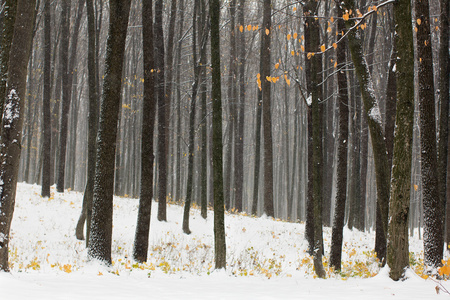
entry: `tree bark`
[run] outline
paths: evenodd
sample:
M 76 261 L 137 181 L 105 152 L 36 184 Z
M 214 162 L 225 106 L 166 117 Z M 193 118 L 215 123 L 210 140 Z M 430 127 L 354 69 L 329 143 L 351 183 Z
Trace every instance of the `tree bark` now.
M 167 141 L 166 137 L 167 133 L 167 125 L 168 123 L 166 110 L 168 109 L 168 103 L 165 94 L 165 67 L 164 63 L 165 59 L 164 46 L 163 23 L 163 0 L 155 0 L 155 18 L 154 31 L 156 39 L 155 40 L 155 60 L 157 72 L 156 79 L 156 88 L 158 111 L 158 148 L 157 146 L 158 167 L 158 221 L 167 221 L 166 211 L 167 183 Z
M 144 70 L 144 93 L 142 131 L 141 158 L 141 173 L 140 198 L 133 254 L 134 259 L 139 262 L 144 262 L 147 260 L 148 246 L 148 239 L 150 227 L 151 211 L 153 192 L 153 168 L 154 154 L 153 139 L 155 120 L 156 116 L 155 113 L 156 104 L 155 106 L 154 83 L 155 79 L 154 72 L 150 71 L 154 68 L 153 37 L 152 1 L 144 1 L 142 8 L 143 40 Z
M 342 247 L 345 210 L 347 187 L 347 166 L 349 109 L 348 108 L 348 92 L 346 71 L 341 69 L 337 73 L 338 94 L 339 106 L 339 129 L 338 144 L 337 173 L 335 211 L 333 222 L 330 259 L 330 265 L 336 270 L 341 270 Z M 336 57 L 338 66 L 342 67 L 346 61 L 346 40 L 344 39 L 338 43 L 336 51 Z M 345 27 L 343 19 L 339 19 L 337 24 L 338 38 L 339 40 Z M 338 17 L 342 17 L 342 10 L 338 8 Z
M 415 10 L 417 34 L 417 48 L 418 70 L 417 75 L 419 79 L 418 93 L 419 99 L 420 122 L 421 166 L 423 204 L 424 222 L 424 265 L 431 267 L 437 267 L 441 265 L 441 261 L 443 257 L 442 240 L 442 213 L 443 209 L 439 192 L 438 168 L 437 156 L 436 133 L 435 103 L 434 94 L 434 81 L 431 33 L 430 28 L 429 5 L 428 0 L 415 0 Z
M 397 97 L 393 161 L 392 175 L 391 178 L 388 239 L 387 252 L 387 262 L 390 268 L 390 277 L 394 280 L 399 280 L 404 276 L 405 268 L 409 266 L 408 220 L 410 201 L 411 175 L 412 147 L 414 119 L 414 60 L 413 37 L 411 13 L 411 2 L 408 0 L 394 2 L 395 38 L 395 49 L 402 49 L 396 53 L 396 67 Z
M 43 49 L 44 55 L 44 71 L 43 108 L 43 124 L 42 128 L 43 134 L 43 149 L 42 153 L 43 157 L 42 164 L 42 182 L 41 193 L 42 197 L 50 197 L 50 190 L 51 156 L 50 158 L 51 150 L 51 104 L 50 100 L 51 94 L 51 42 L 51 28 L 50 5 L 50 0 L 45 0 L 44 7 L 44 39 L 43 43 L 44 45 Z
M 274 216 L 273 192 L 273 156 L 272 133 L 271 99 L 271 83 L 265 78 L 270 76 L 271 52 L 271 39 L 272 33 L 271 10 L 272 5 L 270 0 L 264 0 L 263 5 L 263 27 L 261 33 L 262 36 L 261 41 L 262 44 L 261 53 L 262 66 L 261 71 L 262 101 L 262 113 L 264 145 L 263 144 L 264 154 L 264 212 L 267 216 L 272 217 Z
M 212 89 L 212 97 L 213 139 L 212 149 L 213 151 L 213 170 L 214 210 L 214 233 L 215 255 L 215 269 L 226 269 L 226 244 L 225 237 L 224 214 L 223 176 L 223 165 L 222 120 L 221 80 L 220 57 L 220 31 L 219 27 L 220 21 L 220 0 L 210 0 L 211 44 Z
M 18 174 L 21 150 L 22 131 L 23 121 L 23 113 L 27 72 L 27 67 L 31 50 L 35 10 L 35 1 L 31 0 L 17 0 L 17 16 L 14 23 L 14 31 L 11 44 L 11 49 L 8 66 L 8 78 L 6 84 L 6 96 L 4 101 L 4 105 L 2 123 L 2 143 L 0 159 L 1 162 L 0 167 L 0 271 L 9 271 L 8 255 L 9 249 L 10 230 L 14 209 Z
M 94 194 L 92 210 L 92 219 L 90 231 L 88 253 L 89 257 L 96 259 L 110 265 L 111 261 L 112 226 L 114 179 L 114 168 L 117 130 L 117 124 L 120 107 L 122 73 L 126 34 L 131 0 L 110 0 L 110 17 L 107 44 L 107 51 L 105 61 L 105 72 L 102 96 L 96 161 L 96 171 L 94 185 Z

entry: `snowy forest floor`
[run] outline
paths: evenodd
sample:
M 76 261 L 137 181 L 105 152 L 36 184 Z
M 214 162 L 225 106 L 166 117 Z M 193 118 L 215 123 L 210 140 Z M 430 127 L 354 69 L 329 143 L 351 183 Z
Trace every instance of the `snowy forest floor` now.
M 56 193 L 53 186 L 51 198 L 40 198 L 40 186 L 20 183 L 17 190 L 15 211 L 11 230 L 10 253 L 11 274 L 0 273 L 0 299 L 213 299 L 362 299 L 414 299 L 449 298 L 449 294 L 441 292 L 438 296 L 435 289 L 436 285 L 450 289 L 450 281 L 437 282 L 432 279 L 423 279 L 423 241 L 418 239 L 416 235 L 410 239 L 410 260 L 413 270 L 407 270 L 407 281 L 395 282 L 389 279 L 387 267 L 381 270 L 373 252 L 374 233 L 363 233 L 356 230 L 344 229 L 343 270 L 337 275 L 327 266 L 331 239 L 331 228 L 324 228 L 325 255 L 324 260 L 328 279 L 315 279 L 312 260 L 306 252 L 307 244 L 304 238 L 304 224 L 291 223 L 264 217 L 256 218 L 240 214 L 227 214 L 225 220 L 227 239 L 227 271 L 214 271 L 213 212 L 209 210 L 207 221 L 201 218 L 199 210 L 192 208 L 190 222 L 191 236 L 182 233 L 182 207 L 174 204 L 168 205 L 168 222 L 158 222 L 156 218 L 157 204 L 153 204 L 150 231 L 150 245 L 148 262 L 140 265 L 132 260 L 132 252 L 138 204 L 138 199 L 114 197 L 114 220 L 112 254 L 113 266 L 109 268 L 88 260 L 84 241 L 78 241 L 75 237 L 75 226 L 81 210 L 82 193 L 74 192 Z

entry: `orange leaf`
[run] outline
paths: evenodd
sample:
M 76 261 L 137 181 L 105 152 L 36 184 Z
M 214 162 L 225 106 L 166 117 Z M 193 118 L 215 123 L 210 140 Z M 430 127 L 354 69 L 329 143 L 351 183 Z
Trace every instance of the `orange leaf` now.
M 294 33 L 293 36 L 294 39 L 297 39 L 298 34 L 296 33 Z
M 337 68 L 337 60 L 334 64 L 334 68 Z
M 320 52 L 325 52 L 326 49 L 325 45 L 321 45 L 320 49 L 322 51 Z
M 330 17 L 330 21 L 333 23 L 334 22 L 334 18 L 332 17 Z
M 329 28 L 328 26 L 327 31 L 329 34 L 332 30 L 332 28 L 330 27 Z
M 287 37 L 288 42 L 291 38 L 291 34 L 288 34 Z
M 305 50 L 304 46 L 302 44 L 300 47 L 302 52 L 306 51 Z
M 239 30 L 241 33 L 242 33 L 244 29 L 242 25 L 240 25 Z
M 349 20 L 349 15 L 347 11 L 343 16 L 343 18 L 345 21 Z
M 295 56 L 295 51 L 293 49 L 291 52 L 292 57 L 293 56 Z
M 270 31 L 267 27 L 265 30 L 266 35 L 269 35 Z
M 421 25 L 421 19 L 419 17 L 417 20 L 417 24 L 420 25 Z
M 251 31 L 252 30 L 252 26 L 250 25 L 247 26 L 247 31 Z
M 278 69 L 280 64 L 278 63 L 275 64 L 275 69 Z
M 333 43 L 332 45 L 335 50 L 337 47 L 337 43 Z
M 297 7 L 293 7 L 293 8 L 294 13 L 297 9 Z

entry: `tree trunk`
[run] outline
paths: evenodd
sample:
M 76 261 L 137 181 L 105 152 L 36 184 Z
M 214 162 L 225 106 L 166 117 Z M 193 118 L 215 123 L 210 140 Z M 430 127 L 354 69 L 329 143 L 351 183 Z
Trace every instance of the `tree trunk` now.
M 151 211 L 153 192 L 153 168 L 154 154 L 153 139 L 156 114 L 155 113 L 156 104 L 155 106 L 154 83 L 155 79 L 154 72 L 150 72 L 154 68 L 153 37 L 152 1 L 144 1 L 142 8 L 143 40 L 144 68 L 144 93 L 142 131 L 141 156 L 141 173 L 140 198 L 134 246 L 133 254 L 133 258 L 140 263 L 147 261 L 148 245 L 148 239 L 150 227 Z
M 4 106 L 2 122 L 2 137 L 0 177 L 0 271 L 9 271 L 8 255 L 9 249 L 10 229 L 14 210 L 17 181 L 21 150 L 22 131 L 23 121 L 23 113 L 27 72 L 27 67 L 31 50 L 33 29 L 35 17 L 35 1 L 31 0 L 17 0 L 17 15 L 14 25 L 14 31 L 11 44 L 11 54 L 9 58 L 8 69 L 8 78 L 6 84 L 6 96 L 4 102 Z
M 10 53 L 11 45 L 13 37 L 17 6 L 17 0 L 5 0 L 2 14 L 3 16 L 3 27 L 1 32 L 2 36 L 0 55 L 0 112 L 3 112 L 3 107 L 6 95 L 6 85 L 8 78 L 8 70 Z
M 92 258 L 99 260 L 107 264 L 111 265 L 112 222 L 113 206 L 114 178 L 114 169 L 117 127 L 118 116 L 120 108 L 121 90 L 122 73 L 128 18 L 131 0 L 110 0 L 110 15 L 107 44 L 107 50 L 105 61 L 105 72 L 101 104 L 100 121 L 98 135 L 97 156 L 96 161 L 97 165 L 94 184 L 94 194 L 92 210 L 92 219 L 90 231 L 89 242 L 88 255 Z
M 270 76 L 271 54 L 271 48 L 270 48 L 272 32 L 271 11 L 271 0 L 264 0 L 263 5 L 263 27 L 261 33 L 262 36 L 261 41 L 262 45 L 260 58 L 262 61 L 261 75 L 262 97 L 262 108 L 264 147 L 264 212 L 267 216 L 272 217 L 274 216 L 273 192 L 273 156 L 272 133 L 271 100 L 271 83 L 265 78 Z
M 215 255 L 215 269 L 226 269 L 226 244 L 225 237 L 224 214 L 223 176 L 223 165 L 222 120 L 221 80 L 220 55 L 220 31 L 219 27 L 220 21 L 220 0 L 210 0 L 211 44 L 212 89 L 212 97 L 213 139 L 212 147 L 213 163 L 213 172 L 214 208 L 214 233 Z
M 439 92 L 440 114 L 439 123 L 438 150 L 439 184 L 440 182 L 440 196 L 442 203 L 442 208 L 445 209 L 448 200 L 447 193 L 449 182 L 447 182 L 447 168 L 448 162 L 447 158 L 448 154 L 449 122 L 449 93 L 450 95 L 449 86 L 450 61 L 449 52 L 449 1 L 441 0 L 440 3 L 441 7 L 440 24 L 439 28 L 440 28 L 439 73 Z M 444 242 L 444 235 L 443 233 L 441 243 L 443 248 Z
M 83 228 L 86 220 L 86 246 L 88 247 L 92 209 L 95 170 L 96 152 L 96 144 L 98 124 L 98 107 L 97 98 L 98 94 L 96 80 L 97 75 L 96 54 L 96 39 L 93 0 L 86 0 L 88 29 L 88 86 L 89 100 L 88 129 L 88 152 L 87 175 L 86 187 L 84 192 L 82 210 L 76 228 L 76 239 L 83 240 Z
M 409 266 L 408 220 L 410 201 L 411 175 L 412 148 L 414 117 L 414 60 L 413 37 L 411 13 L 411 2 L 408 0 L 399 1 L 394 4 L 394 16 L 396 32 L 395 39 L 395 49 L 401 49 L 396 55 L 397 101 L 392 175 L 391 180 L 389 217 L 390 221 L 389 224 L 387 252 L 387 262 L 390 268 L 390 277 L 394 280 L 399 280 L 404 276 L 405 268 Z
M 163 23 L 163 0 L 155 0 L 155 21 L 154 30 L 156 38 L 155 41 L 155 60 L 157 72 L 156 79 L 156 89 L 158 108 L 158 148 L 157 146 L 158 167 L 158 221 L 167 221 L 166 211 L 167 183 L 167 147 L 166 130 L 168 121 L 166 112 L 168 104 L 165 97 L 165 67 L 164 63 L 165 59 L 164 46 Z
M 379 211 L 381 224 L 377 229 L 377 236 L 375 250 L 379 259 L 383 261 L 386 255 L 386 242 L 388 215 L 389 191 L 389 179 L 390 169 L 388 163 L 386 152 L 386 146 L 384 138 L 378 100 L 375 98 L 375 94 L 373 90 L 373 83 L 365 60 L 362 51 L 362 43 L 360 35 L 355 32 L 355 30 L 351 30 L 348 35 L 349 46 L 356 73 L 358 78 L 364 106 L 365 111 L 368 116 L 368 124 L 371 137 L 374 159 L 377 190 L 377 210 Z M 344 9 L 355 11 L 354 0 L 344 0 Z M 353 21 L 350 20 L 345 22 L 348 29 L 353 25 Z
M 347 78 L 345 70 L 338 70 L 337 77 L 338 86 L 339 114 L 339 127 L 338 146 L 337 169 L 337 173 L 335 209 L 332 231 L 331 251 L 330 256 L 330 265 L 336 270 L 341 270 L 342 247 L 345 210 L 347 187 L 347 175 L 348 129 L 349 112 L 348 105 L 348 101 Z M 342 68 L 346 61 L 346 40 L 344 39 L 338 43 L 336 51 L 336 57 L 338 66 Z M 337 31 L 339 32 L 338 39 L 340 39 L 345 26 L 343 19 L 339 19 Z M 338 16 L 342 18 L 342 10 L 338 8 Z
M 50 0 L 45 0 L 44 9 L 44 45 L 43 49 L 44 55 L 44 74 L 43 107 L 43 124 L 42 128 L 43 134 L 43 149 L 42 153 L 43 157 L 42 170 L 43 170 L 42 177 L 42 186 L 41 193 L 42 197 L 50 197 L 50 179 L 51 167 L 50 163 L 51 157 L 50 158 L 51 150 L 51 117 L 50 113 L 51 81 L 51 56 L 50 58 L 51 50 L 51 30 L 50 7 Z
M 436 127 L 433 70 L 432 47 L 430 27 L 429 6 L 428 0 L 415 0 L 415 10 L 417 34 L 417 49 L 419 86 L 418 87 L 419 101 L 420 121 L 421 167 L 423 202 L 424 224 L 424 265 L 431 267 L 438 267 L 441 263 L 443 256 L 443 249 L 441 244 L 442 236 L 442 204 L 440 200 L 438 174 L 437 150 L 436 139 Z

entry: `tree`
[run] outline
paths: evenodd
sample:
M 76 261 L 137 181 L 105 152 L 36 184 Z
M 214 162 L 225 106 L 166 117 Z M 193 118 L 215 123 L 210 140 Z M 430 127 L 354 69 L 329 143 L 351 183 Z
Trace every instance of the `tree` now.
M 358 79 L 365 112 L 367 116 L 368 125 L 372 142 L 372 148 L 374 156 L 375 173 L 377 189 L 377 203 L 376 208 L 379 212 L 379 224 L 377 227 L 375 248 L 378 258 L 385 262 L 388 220 L 389 186 L 390 170 L 386 153 L 386 146 L 383 133 L 379 102 L 375 95 L 373 83 L 368 67 L 367 63 L 363 55 L 361 35 L 353 27 L 354 23 L 352 19 L 346 20 L 346 26 L 349 31 L 347 36 L 352 59 Z M 342 8 L 348 12 L 356 12 L 354 0 L 344 0 Z
M 335 211 L 333 222 L 330 260 L 330 264 L 336 271 L 341 269 L 342 246 L 345 208 L 347 189 L 347 178 L 348 126 L 349 120 L 348 97 L 347 78 L 345 70 L 339 69 L 337 74 L 339 109 L 339 125 L 337 173 Z M 337 43 L 336 54 L 337 64 L 342 68 L 346 60 L 346 38 Z M 345 27 L 344 20 L 339 18 L 337 26 L 338 38 L 342 38 L 342 32 Z M 338 17 L 342 17 L 342 11 L 338 6 Z
M 437 153 L 435 107 L 433 70 L 432 47 L 429 11 L 429 0 L 415 0 L 415 10 L 417 34 L 417 39 L 416 43 L 417 51 L 418 68 L 417 75 L 419 80 L 418 95 L 420 118 L 419 124 L 420 128 L 421 168 L 424 221 L 424 265 L 437 268 L 441 263 L 443 255 L 442 240 L 442 213 L 443 209 L 439 192 Z
M 268 216 L 274 217 L 273 192 L 273 159 L 272 130 L 271 107 L 271 83 L 266 79 L 270 74 L 271 48 L 270 50 L 272 28 L 271 15 L 271 0 L 264 0 L 263 5 L 263 24 L 261 34 L 261 42 L 262 44 L 260 58 L 262 62 L 260 75 L 261 79 L 262 97 L 262 109 L 264 148 L 264 213 Z
M 10 52 L 14 29 L 14 25 L 16 16 L 17 4 L 17 0 L 5 0 L 3 3 L 3 26 L 1 34 L 1 44 L 2 46 L 0 52 L 0 77 L 0 110 L 2 113 L 3 109 L 4 100 L 6 96 L 6 85 L 8 77 L 7 78 Z
M 163 20 L 163 0 L 155 0 L 155 19 L 154 30 L 156 38 L 155 41 L 155 60 L 157 72 L 156 79 L 156 88 L 158 111 L 158 145 L 157 149 L 158 165 L 158 221 L 167 221 L 166 211 L 167 181 L 167 141 L 166 137 L 167 131 L 167 115 L 168 103 L 165 96 L 165 70 L 164 62 L 165 58 L 164 51 Z
M 219 27 L 220 19 L 220 0 L 210 0 L 210 15 L 211 37 L 211 56 L 212 78 L 212 116 L 213 120 L 212 124 L 213 128 L 212 136 L 213 164 L 213 171 L 214 209 L 214 233 L 215 255 L 215 269 L 226 269 L 226 244 L 225 237 L 224 214 L 223 176 L 223 163 L 222 120 L 221 82 L 220 55 L 220 31 Z
M 322 216 L 323 189 L 322 185 L 323 173 L 322 130 L 322 106 L 320 102 L 322 97 L 322 88 L 320 85 L 321 80 L 322 60 L 321 55 L 310 55 L 320 49 L 320 27 L 318 19 L 316 16 L 318 11 L 318 7 L 315 1 L 308 1 L 304 7 L 305 25 L 305 49 L 307 58 L 306 65 L 306 75 L 308 96 L 311 100 L 310 108 L 312 131 L 307 133 L 312 133 L 312 147 L 308 147 L 308 160 L 312 158 L 312 162 L 308 162 L 308 168 L 312 166 L 312 186 L 307 186 L 312 189 L 312 201 L 309 208 L 312 212 L 313 218 L 308 220 L 313 223 L 313 243 L 309 245 L 313 253 L 315 271 L 318 277 L 323 278 L 326 276 L 322 261 L 323 249 Z M 310 152 L 312 149 L 312 157 Z
M 91 219 L 95 171 L 96 149 L 96 143 L 98 124 L 98 106 L 97 95 L 98 95 L 96 79 L 97 75 L 96 52 L 96 44 L 95 21 L 93 2 L 93 0 L 86 0 L 88 31 L 88 82 L 89 104 L 89 109 L 88 122 L 89 126 L 88 133 L 88 154 L 87 177 L 85 189 L 83 197 L 82 211 L 76 226 L 76 235 L 77 239 L 81 240 L 84 238 L 83 231 L 84 225 L 86 221 L 86 246 L 88 246 Z
M 148 246 L 148 239 L 150 227 L 151 210 L 153 191 L 153 172 L 154 150 L 153 143 L 154 125 L 156 116 L 155 114 L 154 75 L 152 71 L 154 67 L 153 37 L 152 1 L 143 1 L 142 6 L 143 42 L 144 68 L 144 93 L 143 114 L 142 133 L 141 156 L 141 175 L 140 198 L 134 246 L 133 255 L 134 259 L 139 262 L 144 262 L 147 260 Z
M 51 94 L 51 31 L 50 6 L 50 0 L 46 0 L 44 4 L 44 39 L 43 43 L 44 45 L 43 49 L 44 55 L 44 79 L 43 102 L 43 124 L 42 128 L 43 134 L 43 149 L 42 153 L 43 157 L 42 164 L 42 188 L 41 193 L 42 197 L 50 197 L 50 190 L 51 156 L 51 104 L 50 100 Z
M 0 271 L 9 271 L 8 256 L 9 249 L 10 229 L 14 210 L 16 190 L 21 152 L 22 128 L 24 119 L 23 114 L 24 103 L 26 87 L 27 68 L 31 51 L 33 29 L 35 18 L 35 6 L 36 2 L 32 0 L 17 0 L 17 15 L 14 24 L 14 31 L 11 44 L 11 52 L 8 65 L 8 78 L 6 84 L 6 96 L 4 101 L 4 105 L 1 130 L 2 134 L 1 138 L 2 144 L 0 156 L 0 267 Z
M 391 181 L 389 206 L 389 219 L 387 253 L 387 262 L 390 269 L 390 277 L 394 280 L 398 280 L 403 277 L 406 268 L 409 264 L 408 221 L 410 202 L 411 174 L 412 149 L 414 116 L 414 61 L 413 38 L 411 11 L 411 2 L 408 0 L 405 0 L 394 3 L 395 37 L 395 48 L 402 50 L 396 52 L 396 68 L 397 96 L 393 162 Z
M 110 15 L 107 44 L 107 51 L 105 61 L 105 73 L 101 103 L 100 120 L 98 136 L 95 179 L 94 184 L 94 194 L 92 210 L 92 219 L 90 231 L 88 251 L 89 258 L 90 257 L 111 265 L 112 222 L 113 206 L 114 170 L 118 116 L 120 107 L 122 72 L 128 19 L 131 0 L 112 0 L 110 3 Z
M 70 104 L 70 97 L 69 72 L 68 68 L 69 60 L 69 47 L 70 25 L 69 27 L 70 19 L 70 0 L 62 0 L 61 3 L 62 7 L 61 14 L 61 31 L 60 54 L 62 89 L 62 111 L 60 117 L 59 147 L 58 164 L 57 191 L 61 193 L 64 192 L 65 167 L 67 132 L 67 121 Z

